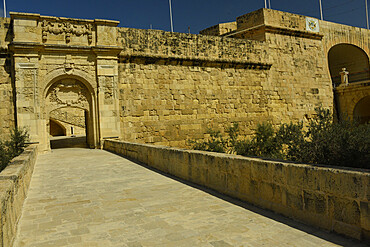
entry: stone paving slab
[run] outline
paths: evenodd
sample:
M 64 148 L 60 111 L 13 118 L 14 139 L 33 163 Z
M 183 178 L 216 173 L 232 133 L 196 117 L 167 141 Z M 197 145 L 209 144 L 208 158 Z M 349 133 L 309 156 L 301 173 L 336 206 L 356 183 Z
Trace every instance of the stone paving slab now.
M 366 246 L 360 243 L 299 224 L 277 215 L 221 196 L 217 196 L 155 172 L 121 157 L 102 150 L 75 149 L 58 149 L 46 154 L 39 155 L 31 182 L 30 189 L 23 209 L 14 246 L 72 246 L 118 246 L 129 247 L 152 246 L 203 246 L 216 247 L 239 246 Z

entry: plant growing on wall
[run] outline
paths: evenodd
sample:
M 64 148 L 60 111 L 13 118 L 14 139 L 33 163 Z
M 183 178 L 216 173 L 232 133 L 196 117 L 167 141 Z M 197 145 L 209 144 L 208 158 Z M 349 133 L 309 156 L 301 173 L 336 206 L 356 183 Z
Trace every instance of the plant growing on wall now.
M 9 163 L 13 158 L 21 154 L 26 146 L 26 144 L 29 140 L 29 135 L 27 130 L 23 128 L 15 128 L 11 130 L 10 139 L 5 141 L 0 140 L 0 171 L 4 169 Z

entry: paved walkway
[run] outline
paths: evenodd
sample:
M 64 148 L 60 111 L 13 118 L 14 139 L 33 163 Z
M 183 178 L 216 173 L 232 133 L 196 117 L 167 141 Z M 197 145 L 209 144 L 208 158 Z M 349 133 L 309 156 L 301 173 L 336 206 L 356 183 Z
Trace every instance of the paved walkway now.
M 244 205 L 238 205 L 152 171 L 118 156 L 101 150 L 79 149 L 59 149 L 47 154 L 39 155 L 28 195 L 24 205 L 22 218 L 19 223 L 15 246 L 89 246 L 128 246 L 132 247 L 145 246 L 184 246 L 188 247 L 199 246 L 221 247 L 231 246 L 362 246 L 343 238 L 300 225 L 268 212 Z

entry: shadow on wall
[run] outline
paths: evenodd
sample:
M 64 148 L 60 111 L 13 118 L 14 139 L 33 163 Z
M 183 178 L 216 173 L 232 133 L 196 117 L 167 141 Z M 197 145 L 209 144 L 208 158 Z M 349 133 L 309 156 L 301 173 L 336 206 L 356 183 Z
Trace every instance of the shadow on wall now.
M 86 136 L 82 136 L 72 137 L 60 136 L 62 137 L 51 137 L 50 139 L 50 143 L 51 149 L 66 148 L 86 148 L 88 147 L 87 144 Z

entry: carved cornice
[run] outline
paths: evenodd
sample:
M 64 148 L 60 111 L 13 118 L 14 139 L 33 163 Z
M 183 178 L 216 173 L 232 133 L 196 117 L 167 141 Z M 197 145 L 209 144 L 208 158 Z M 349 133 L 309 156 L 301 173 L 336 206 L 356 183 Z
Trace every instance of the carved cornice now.
M 121 53 L 119 57 L 121 63 L 134 62 L 139 62 L 141 61 L 146 64 L 153 64 L 159 61 L 163 64 L 180 65 L 184 64 L 189 65 L 190 62 L 193 66 L 210 67 L 218 67 L 248 69 L 265 70 L 269 70 L 273 64 L 269 63 L 266 63 L 249 61 L 223 58 L 225 59 L 215 58 L 210 58 L 182 56 L 173 56 L 153 54 L 131 53 Z
M 75 23 L 62 20 L 61 20 L 57 18 L 56 21 L 53 21 L 43 20 L 41 24 L 42 30 L 42 41 L 46 43 L 47 39 L 48 33 L 56 35 L 61 34 L 65 34 L 66 43 L 69 43 L 71 40 L 71 35 L 79 36 L 86 35 L 88 39 L 88 43 L 91 44 L 92 42 L 92 37 L 93 27 L 90 23 L 80 24 Z
M 32 53 L 36 53 L 45 51 L 50 52 L 56 52 L 54 53 L 63 52 L 63 53 L 70 52 L 89 53 L 93 52 L 97 55 L 108 55 L 117 57 L 122 50 L 122 48 L 114 46 L 87 46 L 71 45 L 49 44 L 43 44 L 35 42 L 13 42 L 9 44 L 9 48 L 14 54 L 27 52 Z

